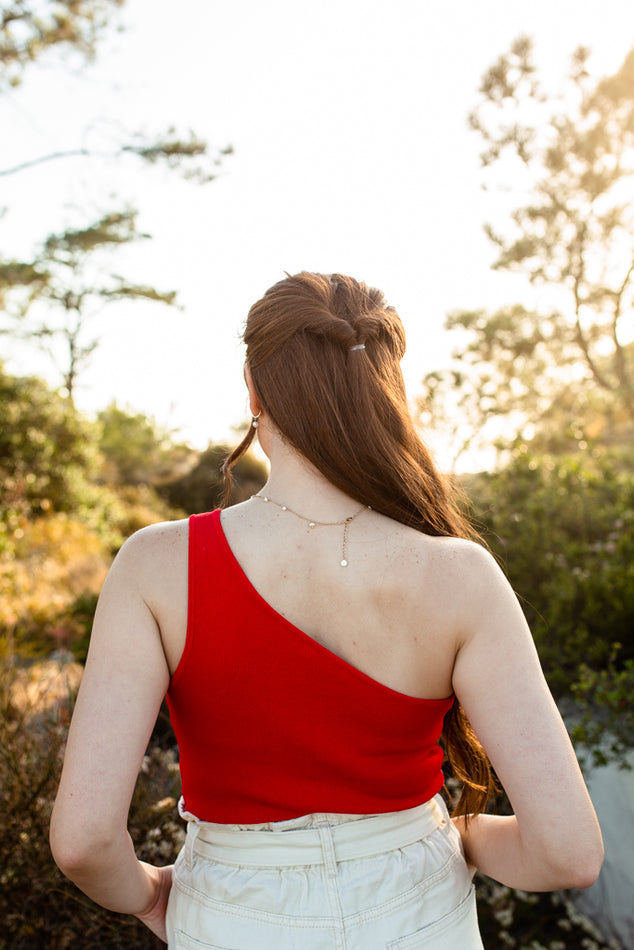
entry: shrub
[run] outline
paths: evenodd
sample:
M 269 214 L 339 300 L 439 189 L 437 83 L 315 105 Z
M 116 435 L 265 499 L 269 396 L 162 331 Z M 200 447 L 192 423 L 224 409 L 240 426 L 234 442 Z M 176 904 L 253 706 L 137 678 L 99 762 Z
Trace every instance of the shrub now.
M 0 950 L 65 950 L 72 947 L 107 947 L 115 950 L 157 950 L 164 946 L 137 919 L 104 911 L 87 898 L 57 870 L 53 862 L 48 845 L 48 827 L 62 761 L 68 722 L 78 676 L 76 664 L 40 664 L 26 668 L 6 663 L 0 675 Z M 175 814 L 175 803 L 180 790 L 175 753 L 154 747 L 147 752 L 130 811 L 130 830 L 140 858 L 157 864 L 172 864 L 184 838 L 183 829 Z
M 190 467 L 196 454 L 187 444 L 174 442 L 174 434 L 158 425 L 152 418 L 120 408 L 114 401 L 105 409 L 98 413 L 99 447 L 102 457 L 102 478 L 106 483 L 132 485 L 154 484 L 172 480 Z
M 187 473 L 175 480 L 160 486 L 159 491 L 171 504 L 179 507 L 190 513 L 197 513 L 210 510 L 220 505 L 224 492 L 224 480 L 222 474 L 222 466 L 230 451 L 226 445 L 210 445 L 199 457 L 196 463 Z M 235 480 L 230 503 L 235 504 L 245 500 L 258 491 L 266 481 L 266 466 L 250 453 L 246 453 L 234 467 L 233 472 Z
M 631 748 L 634 735 L 634 708 L 631 703 L 634 692 L 634 661 L 628 658 L 623 665 L 617 665 L 620 644 L 614 644 L 614 651 L 604 669 L 594 670 L 582 663 L 578 671 L 578 680 L 571 689 L 576 702 L 578 720 L 572 729 L 572 737 L 579 746 L 589 749 L 592 763 L 582 762 L 598 767 L 616 759 L 623 768 L 629 768 L 626 755 Z
M 73 511 L 77 502 L 77 494 L 95 476 L 98 464 L 95 426 L 75 410 L 71 402 L 52 390 L 42 381 L 34 377 L 12 377 L 0 367 L 0 508 L 30 516 L 49 511 Z
M 96 594 L 103 583 L 111 557 L 99 537 L 83 523 L 63 513 L 48 516 L 25 521 L 24 527 L 15 533 L 12 555 L 0 556 L 0 634 L 24 655 L 44 655 L 59 646 L 71 646 L 74 639 L 83 633 L 82 620 L 74 608 L 78 600 Z
M 490 475 L 479 475 L 466 480 L 475 516 L 492 550 L 501 562 L 524 607 L 549 684 L 558 700 L 574 698 L 578 723 L 572 735 L 587 746 L 595 763 L 624 759 L 622 754 L 634 744 L 634 721 L 629 702 L 634 681 L 634 638 L 631 631 L 634 615 L 634 475 L 626 457 L 621 454 L 601 452 L 564 457 L 533 456 L 521 451 L 506 469 Z M 611 743 L 604 740 L 605 730 L 612 734 Z
M 522 453 L 502 472 L 469 480 L 467 484 L 477 521 L 481 522 L 486 540 L 500 560 L 525 609 L 550 684 L 557 695 L 569 694 L 577 679 L 581 661 L 596 671 L 607 666 L 615 641 L 622 644 L 618 664 L 634 658 L 634 639 L 631 634 L 634 611 L 634 474 L 610 455 L 535 458 Z
M 479 922 L 484 946 L 492 948 L 515 948 L 519 950 L 595 950 L 625 950 L 615 940 L 608 941 L 597 931 L 592 922 L 579 913 L 564 892 L 548 893 L 531 893 L 515 890 L 498 884 L 479 873 L 476 877 Z

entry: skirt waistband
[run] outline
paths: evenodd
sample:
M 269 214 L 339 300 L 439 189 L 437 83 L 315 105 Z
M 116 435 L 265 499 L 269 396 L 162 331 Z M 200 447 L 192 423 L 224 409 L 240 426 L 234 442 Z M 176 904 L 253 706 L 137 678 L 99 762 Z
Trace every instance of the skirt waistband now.
M 224 863 L 265 867 L 286 867 L 326 863 L 326 850 L 336 862 L 368 857 L 407 846 L 427 837 L 439 828 L 449 829 L 450 819 L 444 802 L 440 794 L 422 805 L 402 811 L 354 818 L 348 821 L 332 823 L 328 815 L 318 816 L 312 828 L 257 831 L 236 829 L 232 827 L 199 821 L 195 816 L 183 811 L 180 813 L 189 821 L 187 850 L 206 858 Z M 324 845 L 326 837 L 329 843 L 327 850 Z

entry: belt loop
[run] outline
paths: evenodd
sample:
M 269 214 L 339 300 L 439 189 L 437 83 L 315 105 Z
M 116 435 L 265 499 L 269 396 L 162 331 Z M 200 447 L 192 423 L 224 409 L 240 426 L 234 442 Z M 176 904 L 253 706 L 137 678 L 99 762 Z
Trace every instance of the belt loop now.
M 184 860 L 187 867 L 191 869 L 193 862 L 194 845 L 200 828 L 200 821 L 195 815 L 186 810 L 184 798 L 181 796 L 178 805 L 178 809 L 180 817 L 187 822 L 187 829 L 186 840 L 183 849 Z
M 187 834 L 184 849 L 184 861 L 187 868 L 191 869 L 193 865 L 194 846 L 199 830 L 199 823 L 196 821 L 188 821 Z
M 449 832 L 453 826 L 447 804 L 446 803 L 441 793 L 438 793 L 432 800 L 441 813 L 443 820 L 444 827 L 445 832 Z
M 333 878 L 337 878 L 337 868 L 332 829 L 330 825 L 324 822 L 320 822 L 317 827 L 319 832 L 327 877 Z

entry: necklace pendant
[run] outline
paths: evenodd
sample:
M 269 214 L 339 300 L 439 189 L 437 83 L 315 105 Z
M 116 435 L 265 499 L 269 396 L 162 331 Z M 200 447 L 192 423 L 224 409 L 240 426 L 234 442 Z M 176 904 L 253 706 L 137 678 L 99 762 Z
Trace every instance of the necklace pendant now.
M 348 566 L 347 551 L 348 529 L 352 522 L 361 514 L 364 509 L 371 510 L 370 506 L 364 505 L 360 508 L 354 514 L 350 515 L 339 521 L 329 522 L 319 522 L 311 520 L 295 511 L 287 506 L 272 499 L 267 496 L 256 494 L 251 496 L 252 499 L 259 498 L 266 503 L 270 503 L 285 512 L 289 512 L 299 518 L 306 523 L 309 529 L 314 529 L 317 525 L 322 526 L 343 526 L 342 551 L 340 565 L 343 569 Z

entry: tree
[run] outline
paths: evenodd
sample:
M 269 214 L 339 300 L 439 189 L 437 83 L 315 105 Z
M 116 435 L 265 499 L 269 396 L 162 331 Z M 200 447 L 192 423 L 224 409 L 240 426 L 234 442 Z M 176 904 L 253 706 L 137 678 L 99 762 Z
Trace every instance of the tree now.
M 141 298 L 174 305 L 176 293 L 129 281 L 111 272 L 106 275 L 95 266 L 107 250 L 149 236 L 136 230 L 136 211 L 125 209 L 102 214 L 98 221 L 89 221 L 48 236 L 30 259 L 22 260 L 0 253 L 0 306 L 9 318 L 0 331 L 47 346 L 62 339 L 66 348 L 63 374 L 65 387 L 72 397 L 77 374 L 98 344 L 98 337 L 86 335 L 86 325 L 100 308 L 117 300 Z M 20 82 L 26 69 L 51 49 L 71 50 L 84 59 L 94 58 L 97 41 L 110 23 L 114 10 L 126 0 L 14 0 L 0 12 L 0 91 L 8 91 Z M 163 164 L 189 180 L 204 184 L 214 180 L 223 157 L 233 152 L 230 146 L 213 154 L 206 142 L 192 131 L 183 135 L 172 127 L 159 134 L 123 132 L 109 151 L 89 145 L 89 138 L 81 148 L 69 148 L 26 159 L 13 166 L 0 169 L 0 177 L 14 175 L 47 162 L 73 156 L 83 156 L 95 160 L 117 160 L 117 170 L 120 174 L 120 159 L 130 158 L 151 165 Z
M 66 393 L 72 398 L 78 372 L 86 363 L 98 344 L 98 338 L 87 334 L 87 326 L 104 306 L 119 300 L 143 299 L 175 305 L 176 291 L 159 291 L 152 287 L 133 283 L 114 273 L 106 273 L 96 265 L 96 259 L 103 258 L 104 252 L 147 236 L 136 231 L 136 211 L 108 213 L 87 227 L 50 235 L 33 261 L 26 264 L 11 262 L 0 266 L 0 294 L 11 321 L 0 332 L 12 332 L 24 339 L 34 339 L 44 346 L 61 339 L 65 348 L 65 359 L 62 373 Z M 11 311 L 12 290 L 18 291 L 15 306 Z M 57 323 L 52 315 L 55 311 L 61 315 Z
M 51 49 L 71 50 L 88 59 L 94 57 L 97 40 L 107 25 L 114 8 L 122 6 L 125 0 L 58 0 L 51 2 L 39 3 L 35 0 L 9 0 L 0 11 L 0 87 L 18 85 L 26 68 Z
M 208 143 L 190 130 L 185 137 L 172 126 L 159 135 L 125 133 L 124 137 L 132 141 L 116 143 L 109 151 L 85 145 L 78 148 L 71 148 L 27 159 L 13 166 L 0 168 L 0 177 L 7 177 L 45 163 L 66 158 L 81 157 L 111 161 L 133 156 L 153 165 L 163 162 L 169 169 L 179 171 L 185 179 L 204 184 L 214 180 L 223 157 L 233 154 L 233 146 L 227 146 L 219 150 L 216 155 L 209 155 Z
M 425 381 L 431 413 L 441 391 L 444 396 L 457 389 L 478 408 L 482 423 L 494 416 L 512 420 L 512 430 L 525 436 L 547 424 L 570 429 L 580 439 L 587 439 L 587 428 L 611 430 L 631 427 L 634 410 L 634 349 L 623 331 L 634 302 L 634 49 L 614 75 L 592 84 L 587 69 L 589 50 L 581 48 L 574 53 L 570 73 L 561 97 L 545 95 L 537 76 L 531 40 L 523 36 L 484 74 L 479 103 L 469 121 L 486 143 L 481 157 L 485 173 L 523 174 L 525 199 L 511 212 L 511 225 L 504 234 L 488 224 L 484 230 L 499 252 L 492 268 L 521 273 L 536 287 L 542 287 L 543 306 L 509 305 L 490 312 L 483 308 L 449 313 L 446 327 L 462 331 L 467 343 L 456 356 L 454 375 Z

